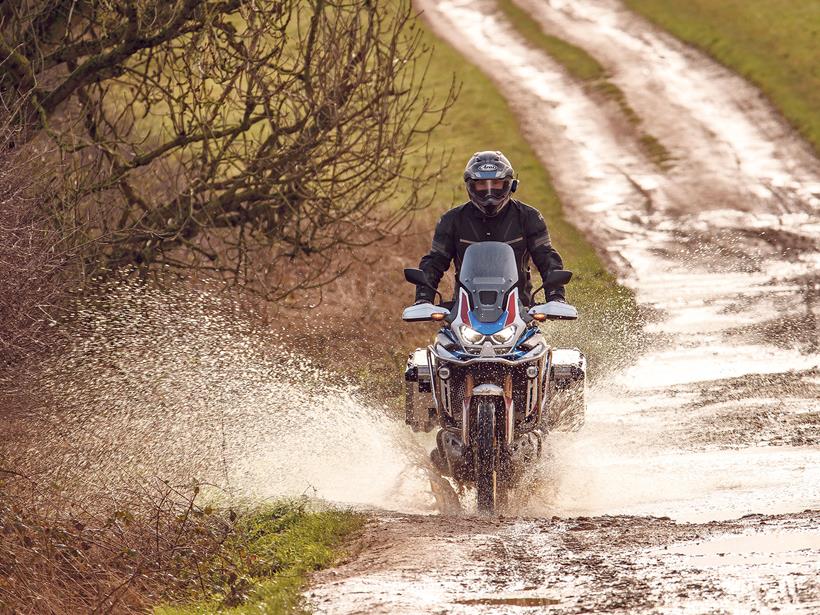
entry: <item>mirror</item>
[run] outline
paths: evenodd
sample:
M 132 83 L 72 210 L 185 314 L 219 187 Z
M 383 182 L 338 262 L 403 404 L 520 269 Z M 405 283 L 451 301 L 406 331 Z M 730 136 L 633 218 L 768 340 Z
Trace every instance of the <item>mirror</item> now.
M 440 301 L 442 299 L 441 293 L 430 284 L 424 272 L 420 269 L 406 268 L 404 270 L 405 279 L 412 284 L 419 286 L 419 285 L 434 290 L 436 297 L 437 295 Z
M 532 292 L 532 299 L 535 300 L 537 293 L 538 293 L 545 289 L 549 290 L 555 287 L 567 284 L 572 279 L 572 272 L 567 270 L 553 270 L 547 277 L 547 278 L 542 285 Z

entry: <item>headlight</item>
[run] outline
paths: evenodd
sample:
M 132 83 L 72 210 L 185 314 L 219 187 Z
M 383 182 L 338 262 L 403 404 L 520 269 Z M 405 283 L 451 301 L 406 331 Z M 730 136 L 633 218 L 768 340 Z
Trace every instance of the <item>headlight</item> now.
M 466 341 L 471 344 L 478 344 L 484 337 L 484 335 L 473 329 L 463 324 L 460 328 L 460 334 L 462 338 Z
M 507 327 L 496 333 L 492 335 L 492 339 L 497 343 L 504 344 L 508 343 L 512 338 L 515 333 L 516 327 L 513 325 Z

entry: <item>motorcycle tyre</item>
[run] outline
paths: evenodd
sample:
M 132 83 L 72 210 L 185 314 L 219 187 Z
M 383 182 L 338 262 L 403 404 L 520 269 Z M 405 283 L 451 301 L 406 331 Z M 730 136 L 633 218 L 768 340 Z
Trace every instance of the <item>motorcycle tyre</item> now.
M 478 402 L 475 439 L 474 444 L 474 459 L 475 479 L 477 495 L 477 508 L 479 513 L 494 514 L 497 500 L 497 458 L 495 442 L 495 405 L 490 401 L 483 400 Z

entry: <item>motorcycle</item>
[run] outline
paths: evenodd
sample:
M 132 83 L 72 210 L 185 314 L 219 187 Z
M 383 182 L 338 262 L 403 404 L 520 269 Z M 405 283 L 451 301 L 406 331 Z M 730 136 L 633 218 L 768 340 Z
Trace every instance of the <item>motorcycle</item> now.
M 460 488 L 475 486 L 478 512 L 492 514 L 506 505 L 510 490 L 520 481 L 526 468 L 542 455 L 543 435 L 551 429 L 578 429 L 583 423 L 585 411 L 586 359 L 578 349 L 551 348 L 537 324 L 549 320 L 575 320 L 578 316 L 576 308 L 566 303 L 553 301 L 525 308 L 520 299 L 515 254 L 509 244 L 486 241 L 468 246 L 457 279 L 454 302 L 444 304 L 438 291 L 439 304 L 425 303 L 405 308 L 402 318 L 409 322 L 433 321 L 442 323 L 433 344 L 410 354 L 405 372 L 406 390 L 406 422 L 415 431 L 430 431 L 439 426 L 431 459 L 441 474 L 454 480 Z M 551 272 L 543 285 L 532 294 L 568 283 L 573 273 L 560 270 Z M 405 278 L 410 283 L 432 288 L 421 269 L 405 269 Z

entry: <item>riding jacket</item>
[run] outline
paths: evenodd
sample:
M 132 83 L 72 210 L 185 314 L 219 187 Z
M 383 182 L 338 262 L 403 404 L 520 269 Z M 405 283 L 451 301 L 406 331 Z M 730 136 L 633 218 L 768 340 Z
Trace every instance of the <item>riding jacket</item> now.
M 518 286 L 521 300 L 524 305 L 532 304 L 532 288 L 529 263 L 531 259 L 544 279 L 551 271 L 564 268 L 561 256 L 552 246 L 544 218 L 538 210 L 522 202 L 512 199 L 497 216 L 487 217 L 470 201 L 443 214 L 436 227 L 430 252 L 421 259 L 419 267 L 425 273 L 430 284 L 436 288 L 444 274 L 449 268 L 451 261 L 455 261 L 455 268 L 457 277 L 466 249 L 470 244 L 483 241 L 496 241 L 508 243 L 514 250 L 519 275 Z M 417 285 L 416 300 L 434 301 L 435 293 L 429 288 Z M 564 288 L 551 290 L 548 299 L 564 299 Z

